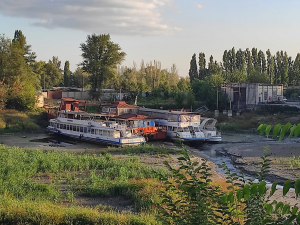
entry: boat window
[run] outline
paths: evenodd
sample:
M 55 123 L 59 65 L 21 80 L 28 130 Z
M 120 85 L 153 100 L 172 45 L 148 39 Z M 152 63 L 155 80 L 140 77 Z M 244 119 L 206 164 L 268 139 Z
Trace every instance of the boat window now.
M 63 128 L 63 124 L 60 124 L 59 128 L 62 129 Z
M 91 134 L 94 134 L 94 129 L 91 129 Z
M 80 127 L 80 131 L 82 134 L 83 130 L 83 127 Z
M 177 131 L 177 127 L 173 127 L 172 131 L 173 129 L 173 131 Z
M 183 128 L 179 127 L 177 131 L 178 132 L 183 132 Z
M 81 131 L 80 130 L 79 128 L 81 127 L 77 126 L 77 132 Z
M 186 126 L 184 129 L 183 127 L 184 132 L 189 132 L 189 130 Z
M 103 129 L 103 134 L 104 136 L 108 136 L 108 131 L 104 130 Z
M 73 126 L 73 131 L 76 131 L 76 126 Z
M 90 128 L 87 128 L 87 133 L 90 133 Z
M 66 129 L 66 124 L 63 124 L 63 129 Z
M 72 124 L 71 126 L 70 124 L 70 130 L 74 129 L 73 128 Z
M 99 134 L 99 130 L 97 129 L 95 129 L 95 134 L 98 135 Z
M 84 127 L 84 133 L 87 133 L 87 127 Z
M 198 127 L 194 127 L 194 131 L 197 132 L 199 132 L 200 131 Z
M 69 130 L 69 125 L 66 126 L 67 130 Z
M 172 131 L 172 127 L 170 126 L 168 126 L 168 131 Z

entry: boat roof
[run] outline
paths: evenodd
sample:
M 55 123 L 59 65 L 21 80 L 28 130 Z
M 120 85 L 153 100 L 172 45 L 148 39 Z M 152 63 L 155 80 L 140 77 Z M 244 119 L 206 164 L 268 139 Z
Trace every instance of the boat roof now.
M 137 114 L 124 114 L 122 115 L 113 117 L 113 118 L 127 120 L 139 120 L 150 119 L 154 119 L 149 117 L 149 116 Z

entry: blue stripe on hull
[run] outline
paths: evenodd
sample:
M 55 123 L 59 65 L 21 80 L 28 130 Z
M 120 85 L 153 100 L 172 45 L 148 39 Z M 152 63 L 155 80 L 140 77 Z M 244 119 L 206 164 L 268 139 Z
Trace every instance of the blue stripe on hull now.
M 121 146 L 132 145 L 136 145 L 144 143 L 145 142 L 139 142 L 121 143 L 119 139 L 119 142 L 118 142 L 96 138 L 84 137 L 83 135 L 80 139 L 80 136 L 71 134 L 62 133 L 61 131 L 54 128 L 46 128 L 51 132 L 58 134 L 69 137 L 74 138 L 81 140 L 94 142 L 99 143 L 103 143 L 108 144 Z

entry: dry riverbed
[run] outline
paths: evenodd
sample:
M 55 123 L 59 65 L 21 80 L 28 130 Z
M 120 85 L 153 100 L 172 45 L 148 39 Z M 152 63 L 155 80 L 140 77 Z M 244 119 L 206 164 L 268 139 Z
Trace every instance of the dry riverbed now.
M 230 159 L 234 166 L 247 174 L 255 175 L 260 170 L 261 157 L 267 145 L 267 153 L 270 154 L 271 166 L 270 173 L 266 179 L 271 182 L 275 181 L 282 183 L 286 180 L 297 180 L 300 176 L 300 169 L 295 167 L 291 168 L 290 160 L 292 156 L 300 157 L 300 139 L 287 139 L 283 141 L 275 141 L 258 135 L 238 134 L 223 134 L 224 143 L 207 145 L 200 147 L 187 147 L 190 153 L 197 158 L 204 157 L 210 159 L 209 153 L 214 152 Z M 52 139 L 45 133 L 24 133 L 22 134 L 12 134 L 0 135 L 0 144 L 25 148 L 34 148 L 48 150 L 53 150 L 75 152 L 80 152 L 99 153 L 107 149 L 107 147 L 85 142 L 79 142 L 72 140 L 58 142 Z M 102 204 L 114 207 L 122 211 L 127 210 L 131 211 L 133 207 L 130 200 L 119 197 L 113 198 L 84 198 L 78 199 L 78 204 L 85 206 L 93 206 Z M 176 155 L 163 156 L 157 155 L 139 154 L 140 161 L 148 165 L 155 166 L 162 166 L 162 162 L 166 159 L 171 162 L 176 162 Z M 168 146 L 171 148 L 176 148 L 176 145 L 170 142 L 151 142 L 151 144 Z M 284 198 L 290 203 L 298 203 L 291 193 L 289 198 Z M 225 179 L 225 176 L 221 173 L 214 172 L 214 177 L 220 179 Z M 110 153 L 116 157 L 124 157 L 119 151 Z M 212 167 L 219 167 L 214 163 L 210 163 Z M 278 199 L 280 198 L 280 193 L 274 196 Z M 206 150 L 201 151 L 202 147 Z

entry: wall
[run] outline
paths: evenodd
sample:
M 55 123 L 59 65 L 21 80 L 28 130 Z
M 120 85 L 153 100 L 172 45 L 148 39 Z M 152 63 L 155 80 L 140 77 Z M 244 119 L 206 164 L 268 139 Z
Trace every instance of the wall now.
M 89 100 L 90 98 L 90 97 L 88 93 L 89 92 L 62 92 L 62 98 L 72 98 L 80 100 Z

